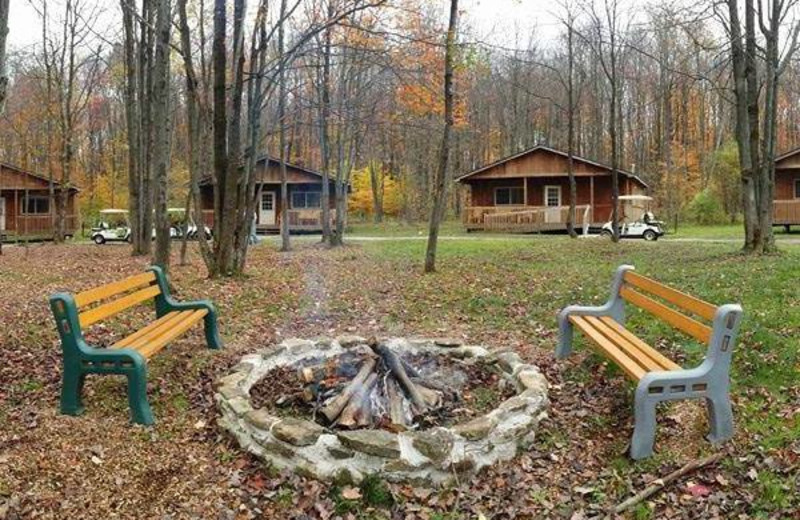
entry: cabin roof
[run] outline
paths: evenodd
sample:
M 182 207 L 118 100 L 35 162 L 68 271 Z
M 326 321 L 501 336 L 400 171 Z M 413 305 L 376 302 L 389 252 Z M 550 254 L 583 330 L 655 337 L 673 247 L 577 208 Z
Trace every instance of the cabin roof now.
M 568 158 L 568 153 L 545 145 L 540 144 L 516 154 L 500 159 L 456 178 L 456 182 L 460 182 L 480 173 L 484 172 L 500 165 L 523 157 L 538 151 L 542 151 Z M 611 172 L 611 167 L 593 160 L 575 155 L 573 155 L 573 160 L 607 170 Z M 647 183 L 638 176 L 631 172 L 618 168 L 617 171 L 625 176 L 635 180 L 645 187 L 649 187 Z M 566 176 L 568 172 L 564 171 L 562 175 Z
M 287 168 L 293 169 L 316 177 L 321 181 L 323 176 L 320 172 L 297 164 L 291 163 L 287 161 L 286 164 Z M 258 158 L 257 163 L 262 163 L 266 162 L 275 166 L 280 166 L 281 161 L 278 159 L 268 154 L 265 154 Z M 209 185 L 212 179 L 212 175 L 206 174 L 200 181 L 200 185 Z
M 800 147 L 797 147 L 788 151 L 783 153 L 784 154 L 779 155 L 775 158 L 776 168 L 782 168 L 782 166 L 777 164 L 785 160 L 790 159 L 796 156 L 800 155 Z M 789 168 L 795 168 L 797 165 L 790 165 Z
M 26 175 L 49 184 L 50 180 L 47 176 L 28 170 L 6 162 L 0 161 L 0 168 L 3 168 L 14 171 L 21 174 Z M 69 188 L 70 191 L 80 191 L 79 187 L 72 184 Z M 0 189 L 11 190 L 19 189 L 19 188 L 0 186 Z M 61 186 L 62 184 L 59 180 L 53 179 L 54 186 Z

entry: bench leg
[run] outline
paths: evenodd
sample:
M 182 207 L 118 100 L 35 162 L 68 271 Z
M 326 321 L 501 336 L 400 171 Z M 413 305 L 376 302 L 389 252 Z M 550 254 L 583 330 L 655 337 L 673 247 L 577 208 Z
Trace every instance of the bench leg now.
M 154 424 L 154 419 L 147 397 L 147 375 L 145 366 L 140 366 L 127 373 L 128 385 L 128 398 L 132 421 L 139 424 L 148 425 Z
M 706 402 L 710 432 L 706 439 L 715 444 L 723 442 L 729 439 L 733 436 L 733 415 L 730 400 L 727 395 L 720 395 L 707 397 Z
M 630 455 L 635 461 L 652 456 L 655 437 L 656 419 L 656 401 L 637 395 L 635 405 L 635 425 L 630 448 Z
M 84 409 L 82 401 L 82 392 L 85 379 L 85 374 L 80 369 L 72 367 L 64 367 L 61 396 L 61 414 L 77 416 L 83 413 Z
M 218 329 L 216 312 L 213 310 L 204 316 L 204 327 L 206 340 L 208 348 L 218 350 L 222 348 L 222 343 Z

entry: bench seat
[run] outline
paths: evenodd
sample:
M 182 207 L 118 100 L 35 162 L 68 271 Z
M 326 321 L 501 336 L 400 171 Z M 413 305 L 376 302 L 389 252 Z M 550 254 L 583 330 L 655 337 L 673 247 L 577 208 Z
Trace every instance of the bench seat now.
M 209 313 L 208 309 L 199 309 L 195 310 L 171 311 L 145 327 L 122 339 L 109 348 L 113 349 L 128 348 L 138 351 L 145 359 L 149 359 L 171 341 L 184 333 L 196 323 L 202 320 Z
M 615 362 L 633 380 L 638 382 L 647 372 L 680 370 L 681 367 L 636 336 L 609 316 L 589 316 L 571 315 L 569 318 L 573 325 L 583 332 L 603 354 Z

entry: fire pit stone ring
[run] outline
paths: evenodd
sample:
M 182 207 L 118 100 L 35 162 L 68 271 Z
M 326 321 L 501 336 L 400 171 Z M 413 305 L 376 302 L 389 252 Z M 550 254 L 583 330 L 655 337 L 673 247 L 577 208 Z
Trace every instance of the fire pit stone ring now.
M 355 336 L 341 336 L 335 339 L 288 339 L 276 346 L 243 357 L 230 374 L 219 379 L 215 386 L 215 400 L 220 411 L 219 425 L 237 439 L 241 447 L 279 469 L 289 469 L 313 478 L 357 483 L 367 475 L 374 474 L 393 482 L 405 482 L 421 485 L 443 485 L 452 481 L 454 477 L 472 474 L 485 467 L 513 458 L 532 443 L 538 424 L 546 415 L 549 404 L 546 380 L 537 367 L 524 363 L 516 353 L 509 351 L 491 352 L 484 347 L 464 345 L 453 339 L 414 339 L 394 338 L 384 343 L 397 353 L 413 355 L 422 353 L 459 358 L 474 358 L 482 363 L 499 367 L 503 378 L 512 383 L 516 395 L 504 401 L 487 413 L 449 427 L 439 426 L 395 433 L 382 429 L 332 430 L 312 421 L 296 417 L 279 417 L 262 408 L 253 408 L 249 390 L 272 370 L 281 367 L 290 367 L 307 359 L 329 359 L 355 349 L 368 349 L 366 339 Z

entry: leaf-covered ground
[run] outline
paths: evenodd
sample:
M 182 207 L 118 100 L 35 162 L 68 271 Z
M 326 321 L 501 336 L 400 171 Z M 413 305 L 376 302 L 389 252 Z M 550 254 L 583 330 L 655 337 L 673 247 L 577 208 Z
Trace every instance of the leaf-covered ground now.
M 440 272 L 434 275 L 421 275 L 422 241 L 369 242 L 332 251 L 303 240 L 292 253 L 280 254 L 268 243 L 252 249 L 247 277 L 230 280 L 206 280 L 198 257 L 188 266 L 173 266 L 171 276 L 178 298 L 211 297 L 219 308 L 226 349 L 219 353 L 204 349 L 200 327 L 165 349 L 150 364 L 149 395 L 158 423 L 150 428 L 129 425 L 123 378 L 91 377 L 85 388 L 86 413 L 80 417 L 59 416 L 60 349 L 46 300 L 56 290 L 78 291 L 142 271 L 147 259 L 130 258 L 127 246 L 51 245 L 6 249 L 0 264 L 0 518 L 395 518 L 448 520 L 482 518 L 589 518 L 600 514 L 686 462 L 714 451 L 703 439 L 707 427 L 701 403 L 680 402 L 660 409 L 656 457 L 635 464 L 624 456 L 632 425 L 632 386 L 619 371 L 579 343 L 571 359 L 556 363 L 552 355 L 556 340 L 555 314 L 567 303 L 604 301 L 613 269 L 622 262 L 634 263 L 638 270 L 712 302 L 741 301 L 747 314 L 734 357 L 733 388 L 737 433 L 721 463 L 689 475 L 626 514 L 631 518 L 797 518 L 800 450 L 800 287 L 800 246 L 787 245 L 780 256 L 751 259 L 737 255 L 735 244 L 606 242 L 550 236 L 518 240 L 452 240 L 440 244 Z M 244 354 L 291 336 L 333 336 L 344 332 L 363 335 L 452 336 L 498 348 L 510 346 L 543 369 L 551 384 L 552 409 L 532 449 L 517 459 L 445 490 L 413 488 L 369 479 L 360 486 L 322 483 L 275 471 L 243 453 L 216 426 L 211 384 Z M 687 366 L 701 359 L 703 349 L 642 314 L 630 320 L 640 335 Z M 91 341 L 108 344 L 147 322 L 151 312 L 144 307 L 90 331 Z

